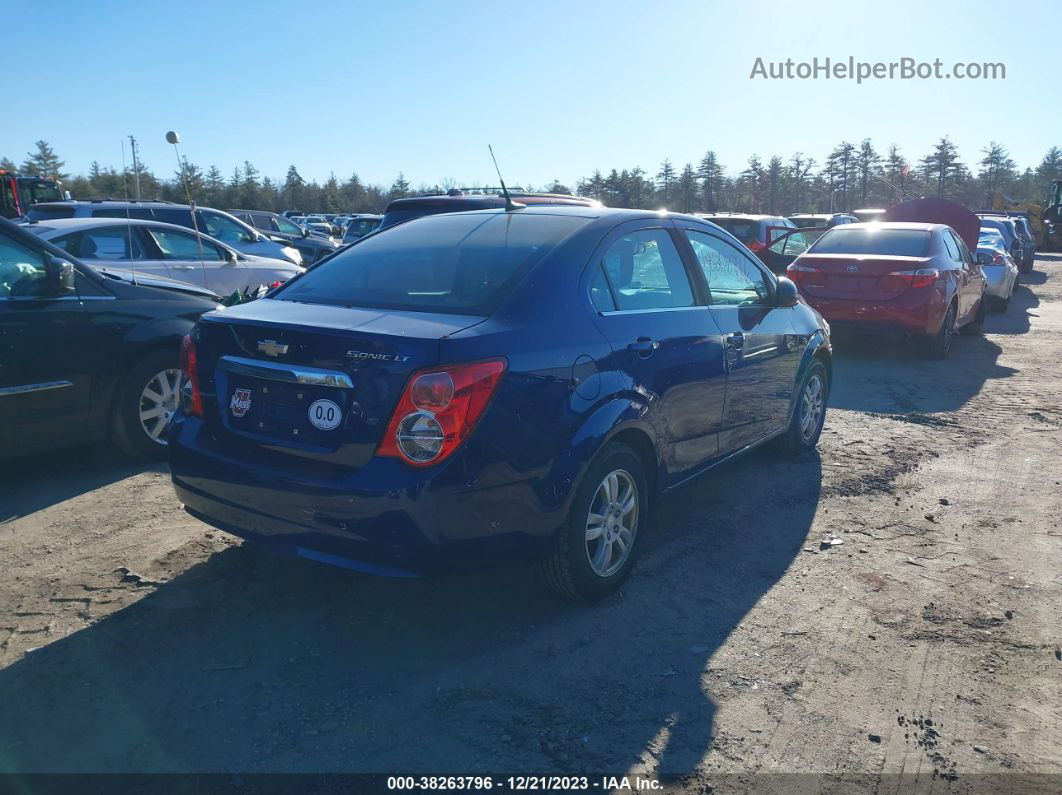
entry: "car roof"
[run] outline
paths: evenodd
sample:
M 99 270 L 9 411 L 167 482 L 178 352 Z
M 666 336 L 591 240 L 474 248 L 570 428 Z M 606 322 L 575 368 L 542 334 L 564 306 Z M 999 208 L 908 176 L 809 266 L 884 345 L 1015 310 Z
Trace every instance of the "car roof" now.
M 732 218 L 740 220 L 765 220 L 779 218 L 785 218 L 786 216 L 780 215 L 741 213 L 724 212 L 699 213 L 695 214 L 696 217 L 705 218 Z
M 190 231 L 188 227 L 171 224 L 151 219 L 124 218 L 106 217 L 95 217 L 67 218 L 49 220 L 37 222 L 33 225 L 41 227 L 50 227 L 66 229 L 73 229 L 84 227 L 127 226 L 125 225 L 142 226 L 147 225 L 168 227 L 184 231 Z
M 51 233 L 54 229 L 55 233 L 70 231 L 75 231 L 82 228 L 95 228 L 137 226 L 160 227 L 186 233 L 193 232 L 192 228 L 150 219 L 133 219 L 106 217 L 84 217 L 82 218 L 66 218 L 42 221 L 29 225 L 29 229 L 39 229 L 43 235 Z M 204 232 L 199 231 L 202 238 L 222 246 L 227 249 L 232 249 L 232 246 L 214 238 Z
M 915 222 L 881 221 L 875 221 L 873 222 L 864 222 L 841 225 L 833 228 L 836 229 L 851 230 L 866 229 L 877 230 L 888 229 L 905 229 L 930 232 L 939 231 L 950 228 L 948 225 L 937 223 Z

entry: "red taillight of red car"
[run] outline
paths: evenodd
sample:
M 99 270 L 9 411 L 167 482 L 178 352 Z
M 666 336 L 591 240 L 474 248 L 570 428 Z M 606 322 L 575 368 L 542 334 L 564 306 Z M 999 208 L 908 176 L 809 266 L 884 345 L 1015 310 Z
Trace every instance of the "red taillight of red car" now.
M 825 273 L 817 268 L 801 265 L 797 263 L 792 263 L 787 268 L 787 276 L 791 280 L 799 287 L 803 285 L 825 285 Z
M 396 406 L 377 452 L 378 456 L 399 458 L 412 466 L 421 467 L 435 465 L 452 455 L 469 435 L 483 414 L 499 384 L 506 368 L 505 360 L 489 360 L 421 371 L 412 375 Z
M 941 272 L 935 268 L 922 269 L 891 272 L 888 276 L 902 280 L 909 288 L 920 288 L 932 286 L 940 276 Z
M 181 394 L 182 404 L 186 413 L 203 417 L 203 409 L 202 398 L 199 386 L 197 366 L 197 357 L 195 344 L 190 335 L 185 335 L 182 340 L 179 357 L 179 367 L 182 375 Z

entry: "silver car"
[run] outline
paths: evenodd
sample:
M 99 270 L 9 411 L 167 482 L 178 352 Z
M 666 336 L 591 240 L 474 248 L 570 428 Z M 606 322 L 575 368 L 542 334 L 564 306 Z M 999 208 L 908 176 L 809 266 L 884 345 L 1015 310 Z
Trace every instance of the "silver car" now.
M 1006 311 L 1015 288 L 1018 282 L 1019 268 L 1011 254 L 1001 232 L 992 227 L 981 227 L 977 248 L 977 257 L 987 280 L 985 293 L 991 300 L 992 306 L 999 312 Z
M 206 288 L 220 295 L 227 295 L 239 290 L 254 290 L 261 286 L 286 281 L 304 270 L 286 261 L 244 254 L 218 240 L 203 234 L 198 235 L 185 227 L 155 221 L 97 217 L 52 220 L 29 225 L 30 230 L 90 265 L 165 277 Z

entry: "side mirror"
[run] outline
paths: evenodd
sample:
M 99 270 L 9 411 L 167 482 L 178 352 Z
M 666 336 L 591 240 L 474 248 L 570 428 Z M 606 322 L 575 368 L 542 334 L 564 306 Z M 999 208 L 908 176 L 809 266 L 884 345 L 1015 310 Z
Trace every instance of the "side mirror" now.
M 234 252 L 230 250 L 224 249 L 226 261 L 230 264 L 235 264 L 238 260 L 238 255 Z
M 775 300 L 776 305 L 780 307 L 791 307 L 796 305 L 799 301 L 799 295 L 797 285 L 786 277 L 779 277 L 777 281 Z
M 50 257 L 46 264 L 47 283 L 49 294 L 57 296 L 66 295 L 75 292 L 75 269 L 71 263 L 57 257 Z
M 301 233 L 303 238 L 306 238 L 310 236 L 310 232 L 309 228 L 305 227 L 301 227 Z

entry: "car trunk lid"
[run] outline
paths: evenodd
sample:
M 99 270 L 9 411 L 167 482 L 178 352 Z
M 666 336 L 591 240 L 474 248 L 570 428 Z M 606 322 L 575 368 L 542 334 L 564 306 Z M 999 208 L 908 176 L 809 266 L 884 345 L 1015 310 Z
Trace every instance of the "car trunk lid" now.
M 196 342 L 206 421 L 214 430 L 276 454 L 287 454 L 345 467 L 359 468 L 372 456 L 411 372 L 439 363 L 439 340 L 483 321 L 482 317 L 344 307 L 261 299 L 203 317 Z
M 813 298 L 846 299 L 865 301 L 882 301 L 894 299 L 912 289 L 912 272 L 930 268 L 931 257 L 855 255 L 847 254 L 813 254 L 800 256 L 790 267 L 789 274 L 806 296 Z

